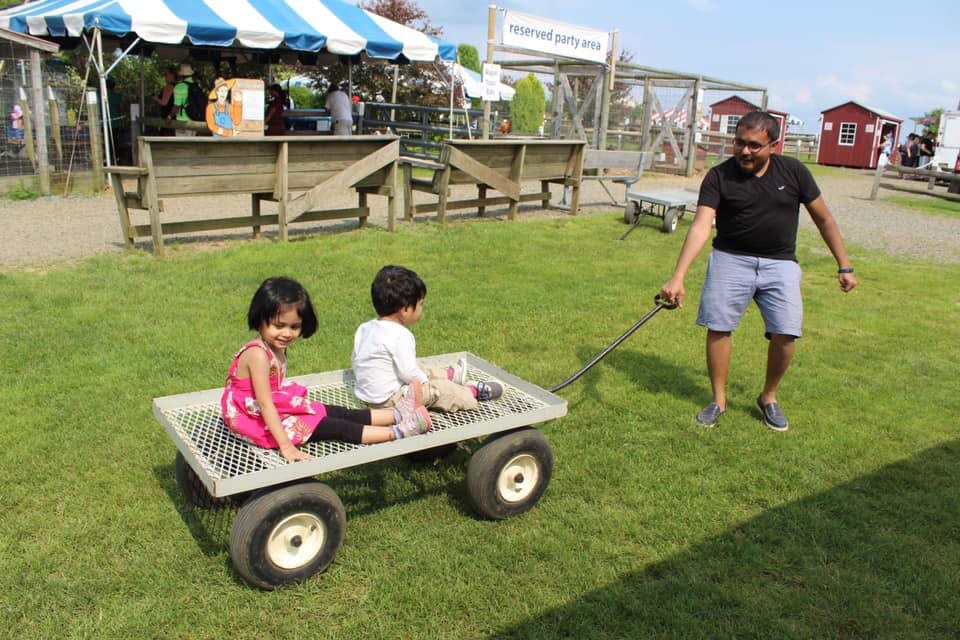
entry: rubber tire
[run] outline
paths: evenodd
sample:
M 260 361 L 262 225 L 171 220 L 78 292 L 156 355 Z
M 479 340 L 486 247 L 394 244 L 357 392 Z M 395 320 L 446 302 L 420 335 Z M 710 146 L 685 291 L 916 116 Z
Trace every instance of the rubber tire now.
M 451 455 L 457 450 L 457 443 L 451 443 L 407 453 L 404 457 L 412 463 L 419 464 L 428 464 L 445 458 Z
M 634 224 L 639 217 L 643 215 L 642 211 L 636 202 L 627 199 L 624 209 L 624 222 L 627 224 Z
M 537 503 L 545 491 L 552 475 L 553 463 L 552 451 L 546 438 L 536 429 L 526 427 L 498 437 L 472 454 L 466 477 L 468 493 L 473 507 L 480 516 L 494 520 L 500 520 L 526 512 Z
M 333 560 L 343 540 L 346 527 L 346 515 L 343 505 L 334 491 L 322 483 L 311 481 L 287 485 L 277 489 L 263 491 L 252 498 L 240 509 L 233 523 L 230 539 L 230 554 L 234 567 L 243 578 L 255 586 L 268 590 L 303 581 L 326 569 Z M 287 567 L 277 563 L 284 558 L 278 555 L 271 558 L 271 538 L 273 534 L 274 552 L 282 552 L 284 547 L 289 550 L 289 560 L 298 564 Z M 323 529 L 309 532 L 315 535 L 304 544 L 300 532 L 305 525 Z M 297 553 L 307 553 L 301 559 Z
M 207 509 L 217 509 L 232 506 L 242 501 L 233 496 L 217 498 L 211 495 L 205 486 L 187 462 L 181 452 L 177 452 L 174 468 L 176 483 L 181 494 L 185 499 L 187 503 L 195 507 Z
M 675 232 L 678 225 L 679 213 L 674 209 L 669 209 L 664 212 L 662 227 L 662 231 L 666 233 L 671 233 Z

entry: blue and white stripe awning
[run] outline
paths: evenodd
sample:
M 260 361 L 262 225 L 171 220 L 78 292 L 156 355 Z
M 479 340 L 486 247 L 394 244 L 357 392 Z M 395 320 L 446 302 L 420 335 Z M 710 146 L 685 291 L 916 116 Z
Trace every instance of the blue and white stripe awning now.
M 402 57 L 412 61 L 432 61 L 438 56 L 444 60 L 456 60 L 456 46 L 364 10 L 341 0 L 42 0 L 0 11 L 0 27 L 43 38 L 77 37 L 98 27 L 102 32 L 119 37 L 134 35 L 147 43 L 212 47 L 325 52 L 340 55 L 358 55 L 363 53 L 373 58 L 395 60 Z

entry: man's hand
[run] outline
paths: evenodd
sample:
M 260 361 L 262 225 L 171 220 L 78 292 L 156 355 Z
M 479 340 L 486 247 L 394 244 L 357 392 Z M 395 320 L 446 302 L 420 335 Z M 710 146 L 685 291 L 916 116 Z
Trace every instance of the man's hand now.
M 683 278 L 675 276 L 662 286 L 659 295 L 662 300 L 670 304 L 675 304 L 682 309 L 685 292 Z
M 854 274 L 852 273 L 839 273 L 838 277 L 840 288 L 843 292 L 848 292 L 857 286 L 858 283 Z

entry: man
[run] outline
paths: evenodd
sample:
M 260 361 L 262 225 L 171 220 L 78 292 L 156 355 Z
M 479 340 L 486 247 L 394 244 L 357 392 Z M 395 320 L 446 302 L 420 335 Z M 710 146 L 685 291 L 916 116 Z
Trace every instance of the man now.
M 352 134 L 353 121 L 352 116 L 352 104 L 347 92 L 349 88 L 349 83 L 345 81 L 340 83 L 339 88 L 335 87 L 331 87 L 326 99 L 324 108 L 329 112 L 331 116 L 334 135 L 343 136 L 348 136 Z
M 178 83 L 174 85 L 173 92 L 173 108 L 171 113 L 166 116 L 165 120 L 168 124 L 174 119 L 180 122 L 185 123 L 190 121 L 186 108 L 188 103 L 189 95 L 189 85 L 194 83 L 192 66 L 186 62 L 179 65 L 179 74 L 180 79 Z M 186 137 L 195 136 L 197 132 L 184 128 L 179 128 L 175 129 L 175 136 Z
M 726 384 L 732 348 L 731 336 L 751 299 L 755 300 L 763 316 L 768 344 L 766 378 L 757 402 L 765 426 L 784 432 L 789 424 L 777 400 L 776 392 L 793 356 L 795 339 L 801 335 L 802 303 L 800 292 L 800 270 L 795 253 L 800 203 L 806 208 L 838 264 L 838 277 L 841 290 L 848 293 L 857 283 L 837 225 L 809 171 L 798 160 L 772 153 L 771 147 L 779 138 L 779 123 L 766 112 L 750 112 L 739 121 L 734 142 L 734 156 L 710 170 L 702 183 L 695 217 L 679 255 L 673 275 L 660 291 L 661 299 L 682 306 L 685 294 L 684 277 L 711 235 L 714 222 L 717 227 L 696 323 L 707 328 L 706 352 L 713 399 L 696 417 L 697 424 L 714 427 L 727 407 Z
M 935 136 L 932 131 L 927 130 L 918 142 L 919 150 L 919 160 L 918 165 L 920 168 L 933 169 L 934 167 L 926 165 L 932 163 L 935 152 Z

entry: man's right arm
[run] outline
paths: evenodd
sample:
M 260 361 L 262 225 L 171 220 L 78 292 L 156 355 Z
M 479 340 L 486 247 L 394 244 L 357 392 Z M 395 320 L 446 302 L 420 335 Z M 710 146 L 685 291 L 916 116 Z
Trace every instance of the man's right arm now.
M 682 307 L 685 294 L 684 279 L 690 267 L 711 237 L 716 212 L 714 208 L 704 205 L 698 205 L 693 222 L 687 234 L 682 247 L 672 276 L 668 282 L 664 284 L 660 291 L 660 298 L 666 302 Z

